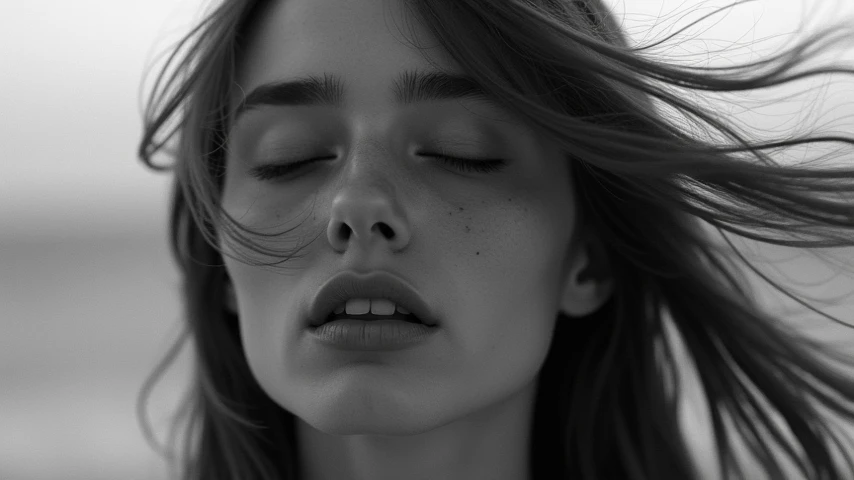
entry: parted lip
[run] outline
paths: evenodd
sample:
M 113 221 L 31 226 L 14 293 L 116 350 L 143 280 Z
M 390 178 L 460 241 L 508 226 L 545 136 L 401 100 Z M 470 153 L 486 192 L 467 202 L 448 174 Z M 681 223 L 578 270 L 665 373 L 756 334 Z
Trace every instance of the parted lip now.
M 356 298 L 382 298 L 390 300 L 408 310 L 427 326 L 437 326 L 438 322 L 434 313 L 414 288 L 402 279 L 387 272 L 378 271 L 365 275 L 359 275 L 353 272 L 344 272 L 333 277 L 320 288 L 312 303 L 308 320 L 308 326 L 315 327 L 324 324 L 335 308 L 348 300 Z

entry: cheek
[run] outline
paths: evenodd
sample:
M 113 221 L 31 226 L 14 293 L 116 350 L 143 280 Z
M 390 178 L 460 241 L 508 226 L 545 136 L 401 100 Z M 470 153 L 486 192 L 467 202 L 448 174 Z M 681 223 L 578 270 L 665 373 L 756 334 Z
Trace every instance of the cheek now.
M 467 215 L 465 211 L 459 212 L 459 216 L 443 234 L 443 247 L 436 251 L 438 260 L 448 262 L 446 271 L 455 272 L 454 278 L 465 279 L 456 283 L 455 288 L 462 288 L 466 296 L 480 300 L 484 307 L 502 305 L 512 300 L 517 308 L 529 309 L 533 312 L 552 301 L 557 309 L 557 300 L 563 278 L 563 270 L 572 234 L 572 217 L 533 199 L 525 201 L 512 197 L 502 199 L 507 204 Z
M 468 224 L 462 226 L 464 233 L 455 235 L 457 242 L 448 244 L 447 252 L 454 252 L 454 266 L 449 262 L 447 271 L 454 273 L 446 277 L 450 284 L 442 288 L 456 301 L 456 305 L 447 307 L 449 312 L 460 312 L 458 327 L 467 331 L 463 335 L 472 350 L 480 351 L 493 350 L 503 352 L 502 360 L 514 355 L 538 357 L 547 350 L 559 308 L 562 285 L 562 270 L 572 230 L 566 227 L 571 218 L 559 223 L 553 213 L 534 203 L 526 204 L 504 198 L 508 205 L 487 213 L 471 216 Z M 467 225 L 472 231 L 465 233 Z
M 239 312 L 238 318 L 241 344 L 244 354 L 252 372 L 259 384 L 267 390 L 265 385 L 272 385 L 282 380 L 274 378 L 282 373 L 280 369 L 275 369 L 275 365 L 283 365 L 283 352 L 288 327 L 296 323 L 298 319 L 283 317 L 283 312 L 295 312 L 294 301 L 295 296 L 282 294 L 282 292 L 295 292 L 295 286 L 283 284 L 281 276 L 267 271 L 262 268 L 247 265 L 230 258 L 224 258 L 224 263 L 233 283 L 238 302 Z
M 476 249 L 474 254 L 468 253 L 469 263 L 457 274 L 447 276 L 452 285 L 444 287 L 459 303 L 449 311 L 456 312 L 454 329 L 461 349 L 467 359 L 460 367 L 459 380 L 477 378 L 481 389 L 509 393 L 535 380 L 548 354 L 559 309 L 560 273 L 567 237 L 550 220 L 532 214 L 531 209 L 521 209 L 495 216 L 496 221 L 482 227 L 485 232 L 467 247 Z
M 312 240 L 317 238 L 316 245 L 324 239 L 327 225 L 320 220 L 320 216 L 309 207 L 301 206 L 291 210 L 286 200 L 275 201 L 265 197 L 259 197 L 255 202 L 249 201 L 247 207 L 223 204 L 223 208 L 240 225 L 230 227 L 231 235 L 221 234 L 218 242 L 221 250 L 234 258 L 230 259 L 233 263 L 238 259 L 250 265 L 235 265 L 234 270 L 252 267 L 256 270 L 290 270 L 303 271 L 311 267 L 315 262 L 316 248 L 307 248 Z M 244 288 L 245 292 L 261 290 L 272 285 L 261 279 L 269 278 L 273 280 L 273 284 L 281 283 L 281 276 L 264 277 L 254 271 L 244 275 L 246 285 L 254 284 L 252 288 Z
M 275 321 L 281 317 L 264 313 L 272 307 L 246 308 L 246 314 L 240 316 L 241 342 L 245 357 L 251 373 L 256 382 L 265 393 L 277 403 L 285 408 L 290 408 L 294 390 L 287 388 L 294 383 L 296 371 L 293 370 L 292 352 L 288 348 L 293 336 L 288 334 L 287 329 L 288 322 L 282 321 Z

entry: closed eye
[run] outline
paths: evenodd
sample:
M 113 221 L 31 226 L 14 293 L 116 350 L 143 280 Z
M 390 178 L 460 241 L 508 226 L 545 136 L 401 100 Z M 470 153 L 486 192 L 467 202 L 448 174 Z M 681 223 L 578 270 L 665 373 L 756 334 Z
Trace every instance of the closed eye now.
M 507 162 L 502 159 L 484 159 L 464 158 L 441 154 L 432 154 L 427 153 L 419 155 L 427 157 L 435 158 L 442 162 L 450 165 L 457 169 L 466 172 L 489 173 L 500 171 L 505 167 Z M 250 175 L 262 181 L 270 180 L 285 176 L 300 169 L 306 165 L 321 160 L 328 160 L 337 158 L 333 156 L 329 157 L 317 157 L 290 163 L 262 165 L 251 168 L 249 172 Z
M 456 157 L 443 154 L 420 154 L 423 156 L 436 158 L 443 162 L 451 165 L 456 168 L 466 172 L 489 173 L 499 171 L 505 167 L 507 162 L 501 159 L 477 159 Z
M 250 175 L 262 181 L 269 180 L 285 176 L 295 171 L 299 170 L 304 166 L 319 160 L 333 159 L 337 157 L 331 156 L 333 157 L 317 157 L 290 163 L 262 165 L 254 167 L 249 170 Z

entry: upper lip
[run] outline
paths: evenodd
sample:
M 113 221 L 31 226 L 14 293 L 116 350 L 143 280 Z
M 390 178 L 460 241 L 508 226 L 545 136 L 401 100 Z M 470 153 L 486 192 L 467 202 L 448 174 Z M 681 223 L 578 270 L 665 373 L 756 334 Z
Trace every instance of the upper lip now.
M 407 309 L 423 323 L 435 327 L 438 323 L 433 312 L 417 291 L 401 278 L 385 272 L 376 272 L 362 276 L 352 272 L 346 272 L 335 276 L 325 283 L 319 290 L 312 303 L 308 320 L 310 326 L 318 326 L 324 323 L 335 308 L 348 300 L 357 298 L 366 299 L 372 299 L 382 298 L 387 299 Z

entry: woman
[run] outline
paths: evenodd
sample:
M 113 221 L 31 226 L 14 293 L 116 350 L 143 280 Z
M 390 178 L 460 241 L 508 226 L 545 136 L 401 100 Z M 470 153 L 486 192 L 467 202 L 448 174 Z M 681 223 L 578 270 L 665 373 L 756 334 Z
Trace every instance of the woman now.
M 186 479 L 663 479 L 710 478 L 689 451 L 677 421 L 679 386 L 671 343 L 676 332 L 694 363 L 708 403 L 722 474 L 743 478 L 730 441 L 737 435 L 772 478 L 850 478 L 854 471 L 826 442 L 836 437 L 819 406 L 851 420 L 854 383 L 829 367 L 826 357 L 848 360 L 797 334 L 752 301 L 745 281 L 703 231 L 698 220 L 761 241 L 799 247 L 852 246 L 852 204 L 826 198 L 825 192 L 851 193 L 854 170 L 777 165 L 771 152 L 824 138 L 786 138 L 770 143 L 751 140 L 669 87 L 715 91 L 757 90 L 785 83 L 807 53 L 796 48 L 768 61 L 726 71 L 672 66 L 630 46 L 606 8 L 598 1 L 291 0 L 276 2 L 224 0 L 176 47 L 149 100 L 139 155 L 150 168 L 175 171 L 170 240 L 182 277 L 187 334 L 196 349 L 195 382 L 185 407 L 188 421 L 181 476 Z M 665 107 L 688 115 L 714 136 L 692 136 L 665 114 Z M 154 166 L 152 158 L 178 132 L 173 167 Z M 814 45 L 839 31 L 830 29 L 799 47 Z M 159 82 L 173 61 L 178 68 L 163 86 Z M 851 147 L 852 137 L 830 139 Z M 168 121 L 179 122 L 164 138 Z

